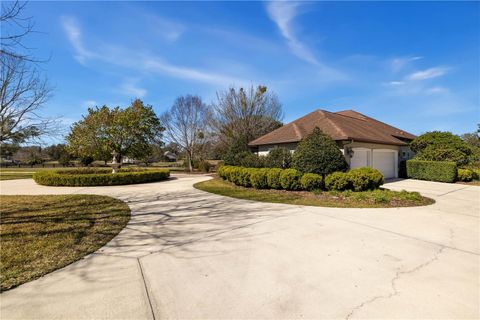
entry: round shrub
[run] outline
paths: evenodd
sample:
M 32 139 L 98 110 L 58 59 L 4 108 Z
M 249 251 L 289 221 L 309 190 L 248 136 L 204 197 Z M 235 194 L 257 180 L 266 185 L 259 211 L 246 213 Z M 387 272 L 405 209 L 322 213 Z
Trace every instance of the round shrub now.
M 203 160 L 198 163 L 198 170 L 201 172 L 209 173 L 212 167 L 212 166 L 208 161 L 204 160 Z
M 251 186 L 250 175 L 253 169 L 251 168 L 240 168 L 239 172 L 238 185 L 246 187 L 250 187 Z
M 298 170 L 294 169 L 284 169 L 280 175 L 280 180 L 281 186 L 283 189 L 290 190 L 297 190 L 301 188 L 300 182 L 301 174 Z
M 244 168 L 240 167 L 233 166 L 233 168 L 232 166 L 228 172 L 228 175 L 227 180 L 237 185 L 242 185 L 242 181 L 241 170 Z
M 382 174 L 377 170 L 372 168 L 366 167 L 361 167 L 363 168 L 358 168 L 350 170 L 347 174 L 347 178 L 349 180 L 354 191 L 362 191 L 378 189 L 384 182 L 384 178 Z
M 342 191 L 351 189 L 351 182 L 347 173 L 341 172 L 335 172 L 326 176 L 325 181 L 325 186 L 327 190 L 338 191 Z
M 280 176 L 283 171 L 282 169 L 278 168 L 272 168 L 267 170 L 267 183 L 269 188 L 274 189 L 281 189 L 282 187 L 280 179 Z
M 297 148 L 293 155 L 293 163 L 292 167 L 303 173 L 316 173 L 324 176 L 337 171 L 345 171 L 348 167 L 346 160 L 336 143 L 331 137 L 325 134 L 317 127 L 316 127 L 312 133 L 299 143 Z
M 268 188 L 267 173 L 269 169 L 261 168 L 259 169 L 251 169 L 250 174 L 250 182 L 252 186 L 253 187 L 257 189 L 264 189 Z
M 63 170 L 52 170 L 36 172 L 33 176 L 35 182 L 42 185 L 55 186 L 96 186 L 119 185 L 134 184 L 151 182 L 165 180 L 169 178 L 170 174 L 169 170 L 165 169 L 150 170 L 146 169 L 120 169 L 117 173 L 112 174 L 110 169 L 90 168 L 91 169 Z
M 321 189 L 323 184 L 323 180 L 321 175 L 316 174 L 312 173 L 306 173 L 301 177 L 300 182 L 302 188 L 309 191 Z
M 259 168 L 264 167 L 264 158 L 263 156 L 259 156 L 249 151 L 245 151 L 236 155 L 235 158 L 236 165 L 243 166 L 241 167 L 255 168 Z
M 269 151 L 269 152 L 265 158 L 265 167 L 274 168 L 290 168 L 292 160 L 292 156 L 291 152 L 287 148 L 281 147 L 276 147 Z
M 468 169 L 458 169 L 457 178 L 459 181 L 468 182 L 473 180 L 475 175 L 473 171 Z

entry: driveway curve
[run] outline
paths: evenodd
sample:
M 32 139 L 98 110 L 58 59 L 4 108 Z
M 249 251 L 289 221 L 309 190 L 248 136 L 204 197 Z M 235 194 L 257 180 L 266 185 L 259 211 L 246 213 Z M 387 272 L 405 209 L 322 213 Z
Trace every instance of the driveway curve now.
M 322 318 L 339 319 L 362 318 L 400 318 L 479 319 L 479 292 L 480 260 L 479 235 L 480 187 L 405 180 L 386 184 L 387 188 L 419 191 L 437 201 L 434 205 L 424 207 L 379 209 L 352 209 L 312 207 L 255 202 L 219 196 L 194 189 L 193 184 L 210 178 L 206 176 L 177 175 L 169 181 L 137 185 L 105 187 L 71 188 L 38 186 L 31 179 L 0 181 L 0 194 L 98 194 L 112 196 L 126 201 L 132 210 L 131 222 L 113 240 L 96 252 L 66 267 L 0 295 L 0 310 L 2 319 L 129 319 L 197 318 L 209 319 L 242 318 L 268 319 L 289 318 Z

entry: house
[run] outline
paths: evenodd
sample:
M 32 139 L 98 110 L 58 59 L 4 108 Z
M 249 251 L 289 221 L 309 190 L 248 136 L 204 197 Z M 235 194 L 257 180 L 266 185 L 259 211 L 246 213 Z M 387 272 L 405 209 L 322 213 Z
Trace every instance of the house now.
M 374 119 L 353 110 L 348 110 L 336 112 L 331 112 L 319 109 L 250 142 L 249 147 L 260 155 L 265 155 L 274 147 L 285 147 L 293 152 L 299 142 L 313 131 L 315 127 L 319 127 L 322 131 L 333 138 L 344 155 L 351 168 L 363 167 L 367 166 L 375 168 L 382 172 L 385 178 L 398 178 L 398 169 L 400 161 L 410 159 L 413 155 L 407 144 L 417 136 Z
M 169 162 L 173 162 L 177 161 L 177 155 L 174 153 L 170 151 L 166 151 L 164 154 L 164 158 Z

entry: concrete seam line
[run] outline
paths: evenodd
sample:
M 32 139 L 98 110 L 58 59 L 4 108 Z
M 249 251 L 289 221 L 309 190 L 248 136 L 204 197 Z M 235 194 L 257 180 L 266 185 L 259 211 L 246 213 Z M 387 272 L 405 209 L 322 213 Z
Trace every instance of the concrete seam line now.
M 137 258 L 136 260 L 137 260 L 140 270 L 141 275 L 147 297 L 147 298 L 152 316 L 153 320 L 155 320 L 156 319 L 152 304 L 150 296 L 146 282 L 143 270 L 140 259 Z
M 438 197 L 439 197 L 455 192 L 463 190 L 469 188 L 469 186 L 465 187 L 458 189 L 447 192 L 443 194 L 438 195 Z
M 478 256 L 480 256 L 480 253 L 478 253 L 471 251 L 458 248 L 447 245 L 445 245 L 416 237 L 407 235 L 397 232 L 373 226 L 359 222 L 354 221 L 346 219 L 344 219 L 332 216 L 329 215 L 324 213 L 315 213 L 325 217 L 329 217 L 329 218 L 346 222 L 359 225 L 379 231 L 390 233 L 399 236 L 419 241 L 431 244 L 437 246 L 443 246 L 448 249 L 455 250 L 461 252 Z

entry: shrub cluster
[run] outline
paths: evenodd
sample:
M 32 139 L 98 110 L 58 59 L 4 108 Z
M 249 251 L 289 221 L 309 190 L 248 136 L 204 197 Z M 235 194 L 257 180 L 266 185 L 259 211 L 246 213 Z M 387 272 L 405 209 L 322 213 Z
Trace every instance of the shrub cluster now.
M 129 169 L 120 169 L 117 173 L 113 174 L 111 173 L 111 169 L 105 168 L 89 168 L 87 169 L 65 170 L 52 170 L 36 172 L 33 176 L 35 182 L 42 185 L 55 186 L 94 186 L 117 185 L 134 184 L 151 182 L 165 180 L 169 178 L 170 174 L 169 170 L 165 169 L 160 169 L 152 170 L 135 168 Z
M 260 189 L 308 190 L 309 191 L 322 189 L 343 191 L 345 190 L 362 191 L 378 189 L 384 182 L 383 176 L 378 170 L 370 168 L 363 168 L 353 169 L 348 172 L 335 172 L 326 176 L 325 182 L 320 174 L 308 173 L 303 174 L 299 171 L 295 169 L 263 168 L 248 168 L 233 166 L 223 166 L 219 168 L 218 173 L 221 178 L 240 186 L 249 187 Z
M 353 169 L 347 172 L 335 172 L 329 175 L 325 179 L 325 185 L 328 190 L 344 191 L 347 190 L 359 191 L 374 190 L 379 188 L 384 182 L 384 178 L 382 174 L 377 170 L 372 168 L 365 167 Z
M 411 160 L 407 160 L 407 175 L 409 178 L 432 181 L 445 182 L 454 182 L 457 177 L 457 166 L 455 162 L 441 161 L 431 161 Z
M 469 169 L 458 169 L 457 176 L 458 181 L 468 182 L 478 178 L 478 177 L 474 171 Z

